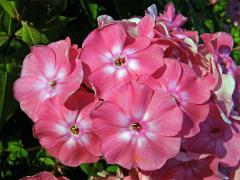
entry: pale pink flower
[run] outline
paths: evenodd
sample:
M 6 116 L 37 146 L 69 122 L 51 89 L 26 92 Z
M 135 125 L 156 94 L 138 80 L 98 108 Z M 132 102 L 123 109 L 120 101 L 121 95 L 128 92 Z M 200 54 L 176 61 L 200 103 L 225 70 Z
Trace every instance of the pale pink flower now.
M 39 108 L 45 100 L 51 97 L 58 96 L 63 104 L 68 97 L 79 88 L 83 77 L 81 63 L 78 57 L 79 53 L 79 49 L 74 45 L 72 47 L 68 38 L 67 39 L 52 43 L 46 46 L 36 46 L 32 47 L 31 52 L 24 60 L 22 69 L 21 76 L 14 84 L 14 93 L 15 97 L 20 103 L 21 109 L 34 121 L 36 121 L 36 113 Z
M 77 92 L 69 98 L 64 106 L 60 103 L 57 97 L 52 98 L 44 102 L 43 106 L 41 108 L 38 113 L 39 120 L 34 126 L 34 132 L 35 136 L 39 139 L 41 145 L 54 157 L 60 160 L 64 165 L 71 166 L 77 166 L 83 163 L 96 162 L 99 158 L 100 154 L 100 142 L 99 140 L 92 130 L 92 123 L 89 117 L 89 112 L 93 109 L 97 102 L 92 94 L 84 92 Z
M 151 45 L 150 43 L 150 39 L 144 36 L 137 37 L 135 38 L 129 35 L 121 23 L 116 23 L 105 26 L 101 29 L 97 29 L 90 33 L 86 39 L 83 44 L 83 49 L 81 55 L 81 59 L 88 65 L 90 69 L 90 73 L 89 80 L 94 86 L 100 92 L 102 97 L 107 96 L 113 87 L 120 85 L 121 83 L 125 83 L 137 78 L 139 75 L 152 73 L 164 64 L 162 59 L 163 51 L 160 46 L 155 44 Z
M 43 171 L 37 174 L 32 176 L 27 176 L 20 179 L 23 180 L 67 180 L 69 179 L 63 176 L 56 178 L 58 177 L 56 177 L 52 174 L 51 173 L 46 171 Z
M 215 104 L 211 104 L 211 110 L 209 115 L 206 121 L 202 122 L 200 125 L 201 130 L 197 135 L 189 139 L 184 142 L 187 148 L 191 151 L 199 153 L 208 154 L 212 154 L 216 156 L 219 160 L 221 162 L 229 166 L 236 166 L 240 159 L 240 144 L 238 143 L 240 135 L 240 126 L 239 122 L 234 122 L 230 125 L 224 122 L 221 117 L 219 112 Z
M 174 98 L 164 91 L 154 91 L 146 85 L 138 83 L 133 81 L 120 87 L 104 102 L 100 105 L 90 114 L 93 119 L 93 128 L 98 136 L 100 137 L 102 144 L 101 149 L 105 158 L 108 163 L 118 164 L 128 169 L 134 168 L 138 167 L 143 170 L 153 170 L 161 168 L 168 159 L 175 156 L 179 151 L 181 140 L 178 135 L 182 125 L 182 114 L 175 102 Z

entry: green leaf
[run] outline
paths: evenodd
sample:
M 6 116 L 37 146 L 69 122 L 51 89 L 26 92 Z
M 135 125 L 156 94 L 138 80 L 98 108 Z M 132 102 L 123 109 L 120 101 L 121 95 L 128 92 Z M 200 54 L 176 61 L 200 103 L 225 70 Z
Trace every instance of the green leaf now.
M 43 163 L 48 166 L 52 166 L 56 163 L 55 162 L 52 158 L 48 157 L 42 157 L 38 159 Z
M 10 161 L 14 161 L 18 159 L 26 158 L 28 156 L 28 152 L 23 148 L 23 144 L 22 144 L 21 140 L 17 140 L 19 141 L 12 141 L 8 142 L 7 147 L 7 152 L 9 152 L 9 159 Z
M 116 173 L 119 167 L 118 165 L 109 165 L 106 170 L 110 173 Z
M 0 0 L 0 4 L 3 8 L 4 10 L 8 12 L 8 13 L 12 18 L 19 19 L 20 16 L 17 9 L 17 3 L 16 1 Z
M 9 36 L 4 32 L 0 32 L 0 46 L 1 46 L 6 43 L 9 38 Z
M 15 62 L 6 61 L 8 62 L 0 64 L 0 130 L 2 126 L 2 125 L 14 114 L 18 106 L 18 105 L 14 98 L 13 93 L 13 84 L 15 80 L 17 77 L 16 73 L 17 71 L 17 66 Z
M 16 35 L 21 36 L 22 40 L 23 41 L 30 46 L 40 44 L 44 44 L 48 42 L 48 41 L 45 34 L 40 33 L 39 31 L 32 26 L 26 22 L 22 21 L 21 24 L 22 22 L 22 27 L 18 32 L 17 30 Z
M 5 32 L 9 35 L 13 33 L 14 25 L 15 25 L 13 20 L 9 14 L 5 11 L 2 11 L 0 14 L 0 31 L 4 31 Z
M 89 5 L 88 3 L 89 7 L 92 17 L 92 19 L 96 19 L 98 14 L 98 4 L 94 3 L 89 3 Z
M 98 162 L 91 164 L 84 163 L 80 165 L 81 170 L 85 172 L 87 175 L 92 176 L 96 176 L 98 172 L 102 171 L 104 169 L 102 161 L 98 161 Z

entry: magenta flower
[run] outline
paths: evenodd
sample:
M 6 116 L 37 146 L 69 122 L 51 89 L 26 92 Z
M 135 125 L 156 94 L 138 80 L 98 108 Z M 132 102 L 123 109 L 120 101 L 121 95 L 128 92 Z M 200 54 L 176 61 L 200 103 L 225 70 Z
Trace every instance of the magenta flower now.
M 218 179 L 213 173 L 210 166 L 213 160 L 213 156 L 204 155 L 188 152 L 179 152 L 179 153 L 175 158 L 168 160 L 164 167 L 157 171 L 156 176 L 155 174 L 155 179 L 159 179 L 170 180 L 174 179 L 179 180 L 204 180 L 202 179 L 216 180 Z
M 69 179 L 63 176 L 59 177 L 58 178 L 53 175 L 49 172 L 45 171 L 43 171 L 37 174 L 32 176 L 27 176 L 20 179 L 23 180 L 67 180 Z
M 51 97 L 58 96 L 62 103 L 74 92 L 78 89 L 82 80 L 83 73 L 82 75 L 81 61 L 78 59 L 79 51 L 75 46 L 70 46 L 70 40 L 66 39 L 50 44 L 46 46 L 36 46 L 32 47 L 31 52 L 24 60 L 22 69 L 21 76 L 14 84 L 14 93 L 15 97 L 20 103 L 21 108 L 33 121 L 37 121 L 35 116 L 39 108 L 45 100 Z
M 157 22 L 159 21 L 164 23 L 167 27 L 169 29 L 178 28 L 184 24 L 187 20 L 188 19 L 181 14 L 176 14 L 175 12 L 175 8 L 173 3 L 169 3 L 167 4 L 166 4 L 163 14 L 159 14 L 161 15 L 157 17 Z
M 181 139 L 177 136 L 182 127 L 182 114 L 175 102 L 174 98 L 167 93 L 158 91 L 154 91 L 146 85 L 133 82 L 122 86 L 107 99 L 107 101 L 98 106 L 91 114 L 93 121 L 93 128 L 98 136 L 100 137 L 102 143 L 101 148 L 104 156 L 108 163 L 116 163 L 128 169 L 134 168 L 138 167 L 143 170 L 154 170 L 162 167 L 166 161 L 168 159 L 175 156 L 179 151 Z
M 91 94 L 83 92 L 78 92 L 70 97 L 67 101 L 65 106 L 61 105 L 57 97 L 52 98 L 46 101 L 45 101 L 38 114 L 39 119 L 34 126 L 34 131 L 35 135 L 39 140 L 41 145 L 54 157 L 60 160 L 64 165 L 71 166 L 77 166 L 81 163 L 85 163 L 94 162 L 98 160 L 100 155 L 100 142 L 96 135 L 92 132 L 92 123 L 89 117 L 89 113 L 94 107 L 97 103 L 94 96 Z
M 90 73 L 89 80 L 101 93 L 102 97 L 107 96 L 112 88 L 124 83 L 128 82 L 142 74 L 151 74 L 165 63 L 162 61 L 163 51 L 160 46 L 155 44 L 151 45 L 150 40 L 146 37 L 141 36 L 136 38 L 131 37 L 125 30 L 121 23 L 116 23 L 103 27 L 101 30 L 97 29 L 92 32 L 83 43 L 83 49 L 81 55 L 82 60 L 88 65 L 90 69 Z
M 239 140 L 239 136 L 240 126 L 239 122 L 235 122 L 231 125 L 226 124 L 222 119 L 218 110 L 216 106 L 212 103 L 210 113 L 206 121 L 205 121 L 200 124 L 201 130 L 197 135 L 189 139 L 185 143 L 187 148 L 191 151 L 199 153 L 208 154 L 212 154 L 216 156 L 219 160 L 221 162 L 230 166 L 236 166 L 240 159 L 240 146 L 238 142 Z

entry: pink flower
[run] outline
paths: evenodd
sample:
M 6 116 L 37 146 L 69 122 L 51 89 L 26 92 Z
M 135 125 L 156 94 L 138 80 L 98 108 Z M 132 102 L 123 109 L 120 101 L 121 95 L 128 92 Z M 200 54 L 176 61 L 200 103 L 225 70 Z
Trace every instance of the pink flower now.
M 206 121 L 202 122 L 200 125 L 201 131 L 195 136 L 189 139 L 185 142 L 186 146 L 189 150 L 194 152 L 208 154 L 212 154 L 216 156 L 219 160 L 221 162 L 230 166 L 236 166 L 240 159 L 240 146 L 238 142 L 240 135 L 239 130 L 240 132 L 240 126 L 239 122 L 235 122 L 231 125 L 226 124 L 222 119 L 216 105 L 212 104 L 210 113 Z
M 158 15 L 157 22 L 159 22 L 159 21 L 164 23 L 169 29 L 178 28 L 184 24 L 187 20 L 188 19 L 181 14 L 175 14 L 175 8 L 173 3 L 169 3 L 165 5 L 164 13 L 159 16 Z
M 164 167 L 157 171 L 154 179 L 159 179 L 170 180 L 174 179 L 179 180 L 202 180 L 206 178 L 208 178 L 212 180 L 215 180 L 215 176 L 210 168 L 210 165 L 213 160 L 213 156 L 204 155 L 188 152 L 183 152 L 181 151 L 175 158 L 168 160 Z
M 96 135 L 92 131 L 92 125 L 91 120 L 89 117 L 90 112 L 94 107 L 97 103 L 93 95 L 88 93 L 82 92 L 77 92 L 69 98 L 64 106 L 60 103 L 57 97 L 52 98 L 44 102 L 43 107 L 38 111 L 39 119 L 34 126 L 34 131 L 35 135 L 39 140 L 41 145 L 54 157 L 60 160 L 64 165 L 71 166 L 77 166 L 83 163 L 95 162 L 101 154 L 100 151 L 100 143 Z
M 58 178 L 57 178 L 49 172 L 45 171 L 43 171 L 33 176 L 27 176 L 20 179 L 23 180 L 67 180 L 69 179 L 63 176 Z
M 183 113 L 184 115 L 183 127 L 182 131 L 182 135 L 188 136 L 192 136 L 199 131 L 199 123 L 205 120 L 209 112 L 209 108 L 208 101 L 210 97 L 210 92 L 207 84 L 201 81 L 191 67 L 184 63 L 180 63 L 174 59 L 166 59 L 165 63 L 166 66 L 158 71 L 153 76 L 156 80 L 149 78 L 140 78 L 139 81 L 149 84 L 152 88 L 166 91 L 174 97 L 177 103 L 176 103 Z
M 163 50 L 159 46 L 155 44 L 151 45 L 149 38 L 141 36 L 136 38 L 131 37 L 126 31 L 121 23 L 116 23 L 105 26 L 101 29 L 97 29 L 90 33 L 86 39 L 83 44 L 83 49 L 81 55 L 81 59 L 88 65 L 90 69 L 90 73 L 89 80 L 100 92 L 102 97 L 107 96 L 113 87 L 115 87 L 123 83 L 125 83 L 137 78 L 139 75 L 152 73 L 164 64 L 162 58 L 163 54 Z
M 71 46 L 70 41 L 67 37 L 67 39 L 52 43 L 46 46 L 36 46 L 32 47 L 31 52 L 24 60 L 22 69 L 21 76 L 14 84 L 14 94 L 16 98 L 20 103 L 21 109 L 34 121 L 36 121 L 36 113 L 43 102 L 47 99 L 51 97 L 58 96 L 62 103 L 74 92 L 79 88 L 83 76 L 82 72 L 81 63 L 78 57 L 79 51 L 75 45 Z
M 229 73 L 235 75 L 237 70 L 237 66 L 233 60 L 230 56 L 234 43 L 231 35 L 227 33 L 221 32 L 217 32 L 219 33 L 211 34 L 207 33 L 201 35 L 201 39 L 202 39 L 204 43 L 208 48 L 209 53 L 211 54 L 216 62 L 221 68 L 223 73 L 225 74 Z
M 93 119 L 93 128 L 98 136 L 100 137 L 102 144 L 101 149 L 105 158 L 108 163 L 116 163 L 128 169 L 134 168 L 138 167 L 143 170 L 154 170 L 162 167 L 166 161 L 168 159 L 175 156 L 179 151 L 181 139 L 177 136 L 182 127 L 182 113 L 176 105 L 174 98 L 167 93 L 160 91 L 154 91 L 146 85 L 135 82 L 131 82 L 119 87 L 112 95 L 112 96 L 92 111 L 91 116 Z

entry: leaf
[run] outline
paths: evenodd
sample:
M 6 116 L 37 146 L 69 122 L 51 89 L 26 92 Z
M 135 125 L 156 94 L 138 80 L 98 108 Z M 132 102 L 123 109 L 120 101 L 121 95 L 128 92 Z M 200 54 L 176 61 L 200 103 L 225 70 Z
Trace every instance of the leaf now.
M 106 170 L 110 173 L 116 173 L 119 167 L 118 165 L 109 165 Z
M 22 37 L 22 41 L 23 41 L 30 46 L 36 45 L 39 44 L 44 44 L 48 42 L 48 41 L 45 34 L 42 34 L 36 29 L 26 22 L 22 21 L 21 24 L 22 22 L 22 27 L 18 32 L 17 30 L 16 35 L 20 36 Z
M 0 128 L 1 130 L 2 125 L 14 114 L 18 106 L 18 105 L 13 96 L 13 83 L 15 80 L 17 76 L 15 73 L 17 72 L 17 67 L 16 63 L 12 62 L 8 62 L 5 64 L 0 64 Z
M 80 165 L 81 170 L 85 172 L 87 175 L 92 176 L 96 176 L 98 172 L 102 171 L 104 169 L 102 161 L 98 161 L 98 162 L 91 164 L 84 163 Z
M 43 163 L 48 166 L 53 166 L 55 164 L 54 160 L 49 157 L 42 157 L 38 159 Z
M 2 11 L 0 15 L 0 31 L 4 31 L 5 32 L 9 35 L 13 33 L 14 25 L 15 25 L 12 18 L 11 17 L 6 11 Z
M 7 41 L 9 38 L 9 36 L 4 32 L 0 32 L 0 46 L 2 46 L 6 41 L 7 43 Z
M 12 18 L 19 19 L 20 16 L 17 9 L 17 3 L 16 1 L 0 0 L 0 4 L 3 8 L 4 10 L 8 12 L 8 13 Z
M 89 7 L 92 17 L 92 19 L 96 19 L 98 14 L 98 7 L 97 3 L 89 3 L 89 5 L 88 3 Z
M 23 148 L 23 144 L 22 144 L 21 140 L 16 140 L 18 141 L 12 141 L 8 142 L 7 146 L 7 150 L 5 151 L 9 152 L 9 159 L 10 161 L 14 161 L 18 159 L 26 158 L 28 156 L 28 152 Z

